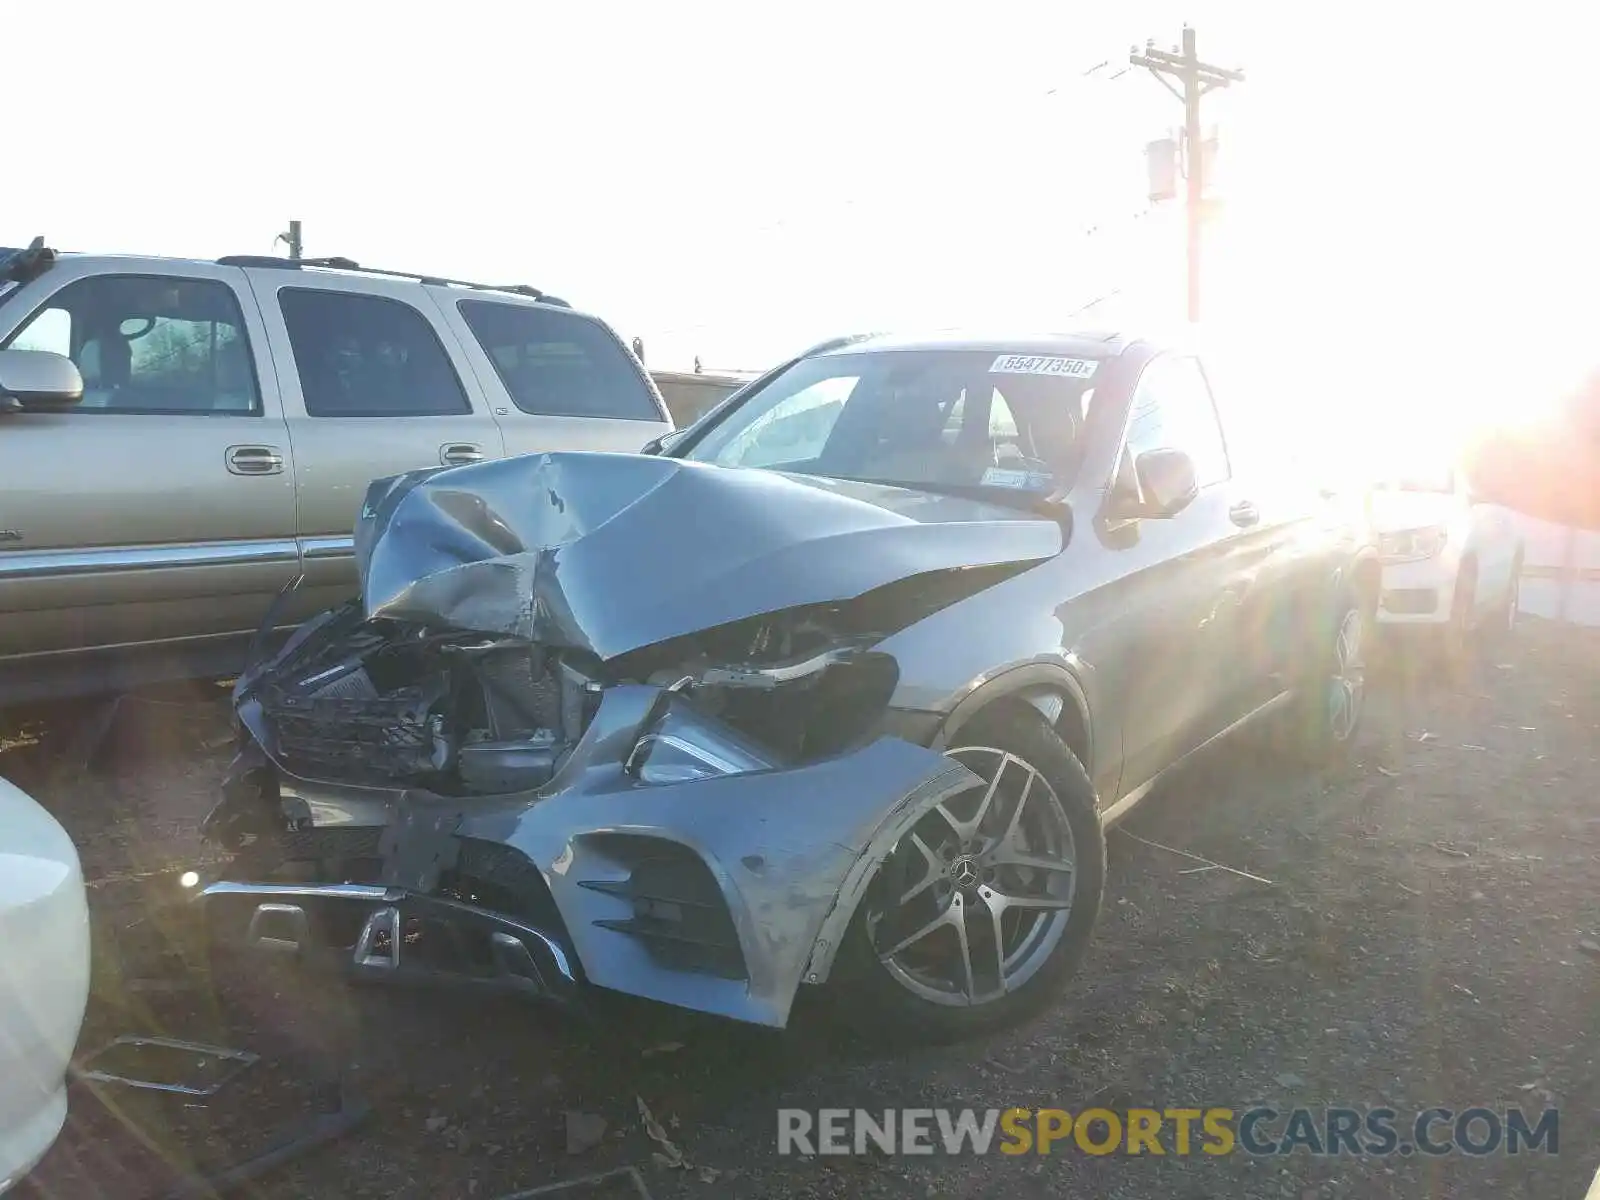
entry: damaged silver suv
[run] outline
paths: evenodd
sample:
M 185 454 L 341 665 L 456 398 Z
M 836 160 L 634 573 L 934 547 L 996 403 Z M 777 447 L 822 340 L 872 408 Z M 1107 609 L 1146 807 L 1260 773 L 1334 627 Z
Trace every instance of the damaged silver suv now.
M 1017 1020 L 1056 997 L 1083 957 L 1102 898 L 1105 829 L 1187 755 L 1240 725 L 1279 711 L 1285 733 L 1319 757 L 1349 746 L 1363 710 L 1362 636 L 1374 608 L 1378 566 L 1365 537 L 1307 483 L 1284 482 L 1215 398 L 1197 356 L 1122 336 L 871 338 L 830 342 L 776 369 L 646 455 L 555 453 L 407 474 L 373 484 L 355 534 L 362 599 L 312 621 L 240 678 L 235 694 L 243 744 L 206 833 L 232 857 L 200 891 L 224 943 L 289 951 L 369 978 L 445 980 L 561 998 L 589 984 L 768 1026 L 784 1026 L 802 983 L 849 989 L 851 1010 L 926 1037 L 953 1037 Z

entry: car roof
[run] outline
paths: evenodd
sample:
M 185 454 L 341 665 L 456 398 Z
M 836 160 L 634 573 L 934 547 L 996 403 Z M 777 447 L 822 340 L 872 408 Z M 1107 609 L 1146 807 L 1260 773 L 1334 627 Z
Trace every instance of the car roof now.
M 330 274 L 345 278 L 365 278 L 415 284 L 427 288 L 444 289 L 461 294 L 481 293 L 501 301 L 543 305 L 565 309 L 598 320 L 593 314 L 574 309 L 567 301 L 526 285 L 512 284 L 485 284 L 405 271 L 367 267 L 343 258 L 295 260 L 273 256 L 251 255 L 225 256 L 217 259 L 70 251 L 49 251 L 51 258 L 45 261 L 45 271 L 50 260 L 103 264 L 115 270 L 139 273 L 155 273 L 188 265 L 218 266 L 303 273 L 303 278 L 313 280 L 320 275 Z M 0 246 L 0 258 L 15 252 Z
M 1053 333 L 999 332 L 981 330 L 953 329 L 916 333 L 881 333 L 862 336 L 819 352 L 819 357 L 863 352 L 952 351 L 968 350 L 1027 355 L 1059 355 L 1100 359 L 1117 357 L 1141 339 L 1120 332 L 1092 330 Z

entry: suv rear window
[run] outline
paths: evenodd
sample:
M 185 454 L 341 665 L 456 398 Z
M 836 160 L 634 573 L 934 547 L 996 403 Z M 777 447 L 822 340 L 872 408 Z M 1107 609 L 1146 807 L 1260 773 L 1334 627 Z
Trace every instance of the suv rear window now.
M 661 414 L 637 367 L 614 336 L 600 323 L 580 315 L 531 306 L 480 300 L 459 300 L 461 314 L 493 366 L 514 403 L 524 412 L 537 415 L 610 418 L 646 421 L 661 421 Z

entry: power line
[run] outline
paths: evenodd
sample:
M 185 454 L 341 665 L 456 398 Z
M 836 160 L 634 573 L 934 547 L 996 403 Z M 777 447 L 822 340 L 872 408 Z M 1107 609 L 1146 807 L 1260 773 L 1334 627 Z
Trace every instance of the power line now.
M 1092 300 L 1066 314 L 1066 319 L 1078 316 L 1090 311 L 1102 304 L 1123 294 L 1123 289 L 1119 287 Z
M 1158 82 L 1182 102 L 1185 109 L 1184 147 L 1186 184 L 1188 317 L 1191 322 L 1199 321 L 1200 312 L 1200 250 L 1204 185 L 1204 156 L 1200 123 L 1200 100 L 1210 91 L 1244 81 L 1244 73 L 1240 70 L 1220 67 L 1201 61 L 1197 54 L 1195 29 L 1186 25 L 1183 29 L 1181 53 L 1159 51 L 1148 41 L 1143 55 L 1136 49 L 1129 54 L 1131 66 L 1146 68 Z M 1177 80 L 1182 88 L 1174 86 L 1172 80 Z

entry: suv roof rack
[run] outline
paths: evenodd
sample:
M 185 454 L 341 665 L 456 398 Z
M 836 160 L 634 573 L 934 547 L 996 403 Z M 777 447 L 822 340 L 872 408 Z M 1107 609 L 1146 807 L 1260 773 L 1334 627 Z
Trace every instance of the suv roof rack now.
M 427 285 L 455 287 L 472 290 L 495 291 L 518 295 L 555 306 L 571 308 L 568 302 L 525 284 L 495 285 L 411 272 L 362 266 L 354 260 L 342 257 L 307 258 L 297 259 L 260 255 L 232 255 L 216 259 L 217 265 L 247 268 L 296 270 L 309 267 L 365 273 L 410 280 Z
M 56 251 L 45 246 L 43 236 L 34 238 L 26 249 L 14 249 L 0 248 L 0 281 L 27 283 L 41 275 L 53 265 L 56 259 Z

